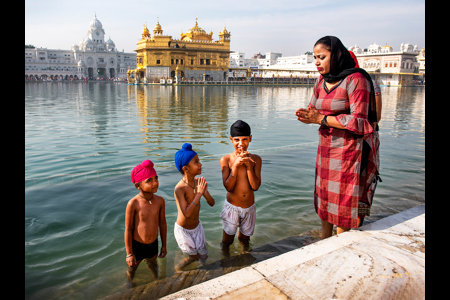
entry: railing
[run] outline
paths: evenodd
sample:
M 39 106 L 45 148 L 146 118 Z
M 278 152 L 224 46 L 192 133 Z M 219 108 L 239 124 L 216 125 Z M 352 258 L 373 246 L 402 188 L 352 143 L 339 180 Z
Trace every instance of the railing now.
M 316 78 L 291 78 L 293 79 L 287 78 L 253 78 L 249 79 L 243 78 L 230 78 L 226 81 L 222 80 L 223 81 L 212 81 L 206 80 L 208 81 L 196 80 L 180 81 L 176 84 L 179 85 L 229 85 L 242 84 L 261 85 L 265 85 L 270 84 L 277 85 L 289 85 L 314 84 Z

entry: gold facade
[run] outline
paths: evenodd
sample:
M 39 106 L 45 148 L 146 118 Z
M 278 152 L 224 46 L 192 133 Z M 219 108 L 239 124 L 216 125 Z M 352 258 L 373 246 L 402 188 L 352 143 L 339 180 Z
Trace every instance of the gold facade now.
M 142 37 L 137 43 L 137 58 L 137 70 L 129 70 L 129 74 L 134 71 L 137 77 L 141 80 L 145 78 L 148 83 L 163 78 L 167 79 L 179 76 L 186 80 L 193 79 L 199 79 L 200 76 L 210 76 L 217 80 L 225 80 L 229 65 L 230 41 L 230 33 L 225 28 L 219 34 L 219 41 L 214 41 L 212 37 L 213 32 L 207 33 L 199 27 L 196 19 L 195 26 L 186 32 L 180 34 L 180 39 L 173 39 L 172 36 L 164 35 L 159 20 L 154 28 L 152 37 L 146 25 L 144 27 Z

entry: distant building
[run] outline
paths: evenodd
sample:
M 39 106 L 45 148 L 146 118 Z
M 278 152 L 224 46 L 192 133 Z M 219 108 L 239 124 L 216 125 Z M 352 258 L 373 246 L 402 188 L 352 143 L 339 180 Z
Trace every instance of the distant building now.
M 199 27 L 196 19 L 195 25 L 188 31 L 180 34 L 180 39 L 175 39 L 168 35 L 164 35 L 159 20 L 154 28 L 153 37 L 145 24 L 141 39 L 137 43 L 136 55 L 137 65 L 136 69 L 128 71 L 129 77 L 137 77 L 141 80 L 149 82 L 164 79 L 174 78 L 175 76 L 184 78 L 188 80 L 192 79 L 197 80 L 206 79 L 225 80 L 229 66 L 230 40 L 231 33 L 225 28 L 219 34 L 219 40 L 214 42 L 212 38 L 213 32 L 208 33 Z
M 309 78 L 316 76 L 317 70 L 316 66 L 314 64 L 314 60 L 313 55 L 309 54 L 294 56 L 283 57 L 282 53 L 272 52 L 266 52 L 265 56 L 260 53 L 255 55 L 249 59 L 245 58 L 245 52 L 236 52 L 230 54 L 230 71 L 239 75 L 236 77 L 244 77 L 248 76 L 248 69 L 250 69 L 252 74 L 257 77 L 282 77 L 286 78 L 291 76 L 296 76 L 304 78 L 308 77 Z
M 273 68 L 277 68 L 282 66 L 285 68 L 303 69 L 307 65 L 314 64 L 314 60 L 313 55 L 307 54 L 297 56 L 293 56 L 283 57 L 282 53 L 270 52 L 266 52 L 265 56 L 260 53 L 256 54 L 250 59 L 245 58 L 245 52 L 235 52 L 230 54 L 230 68 L 237 68 L 241 67 L 245 68 L 252 67 L 257 67 L 262 69 Z M 314 65 L 312 69 L 316 69 Z M 310 69 L 308 66 L 306 69 Z
M 419 62 L 419 74 L 423 74 L 424 77 L 425 73 L 425 48 L 422 48 L 417 57 L 417 61 Z
M 263 55 L 260 53 L 256 54 L 253 54 L 255 55 L 251 58 L 254 59 L 265 59 L 266 57 L 266 55 Z
M 258 61 L 256 59 L 250 60 L 246 59 L 245 57 L 245 53 L 243 52 L 231 52 L 229 58 L 229 67 L 232 68 L 247 68 L 251 66 L 254 67 L 258 67 L 259 65 Z
M 265 68 L 267 69 L 275 68 L 282 69 L 305 70 L 317 70 L 316 66 L 314 65 L 315 61 L 313 55 L 305 54 L 303 55 L 293 56 L 281 57 L 283 56 L 277 57 L 277 58 L 275 63 L 269 66 Z
M 387 45 L 383 46 L 380 46 L 375 43 L 367 47 L 367 51 L 364 51 L 356 45 L 348 49 L 354 52 L 357 58 L 359 66 L 372 74 L 381 84 L 400 85 L 408 85 L 412 84 L 413 76 L 418 77 L 425 73 L 425 49 L 422 49 L 423 55 L 420 56 L 417 46 L 413 46 L 410 44 L 400 44 L 400 51 L 393 51 L 393 48 Z
M 100 21 L 95 16 L 89 26 L 87 36 L 83 38 L 79 45 L 73 45 L 71 50 L 50 49 L 44 48 L 30 47 L 26 45 L 25 50 L 25 78 L 41 78 L 45 77 L 57 79 L 112 78 L 121 78 L 125 79 L 128 68 L 136 69 L 136 53 L 127 53 L 118 51 L 114 42 L 109 38 L 106 40 L 105 32 Z
M 413 84 L 413 79 L 423 79 L 425 72 L 425 48 L 419 52 L 417 47 L 407 43 L 400 45 L 400 51 L 394 51 L 390 45 L 380 46 L 375 43 L 363 50 L 356 45 L 347 49 L 355 53 L 360 67 L 364 69 L 380 82 L 380 84 L 401 85 L 408 85 Z M 230 71 L 237 77 L 247 77 L 251 76 L 255 77 L 284 78 L 294 77 L 301 78 L 316 78 L 320 75 L 316 69 L 314 55 L 307 53 L 303 55 L 283 57 L 281 53 L 267 52 L 264 58 L 260 53 L 255 55 L 249 59 L 245 58 L 245 52 L 236 52 L 230 54 L 230 62 L 229 60 Z

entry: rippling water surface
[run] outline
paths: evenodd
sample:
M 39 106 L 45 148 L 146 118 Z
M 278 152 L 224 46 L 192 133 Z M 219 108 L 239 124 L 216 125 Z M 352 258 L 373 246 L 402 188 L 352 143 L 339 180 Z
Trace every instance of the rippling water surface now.
M 31 299 L 97 299 L 125 289 L 126 277 L 125 249 L 123 240 L 125 207 L 128 200 L 137 193 L 129 177 L 132 168 L 142 160 L 149 159 L 155 162 L 160 180 L 159 194 L 165 198 L 168 229 L 168 256 L 159 260 L 160 277 L 174 275 L 173 267 L 183 256 L 173 236 L 173 228 L 177 212 L 172 190 L 181 177 L 172 162 L 175 152 L 186 142 L 192 143 L 203 164 L 203 176 L 207 179 L 210 192 L 217 202 L 213 208 L 203 204 L 200 216 L 204 227 L 209 254 L 208 263 L 222 258 L 220 247 L 222 232 L 220 214 L 226 190 L 222 187 L 219 157 L 234 150 L 228 139 L 230 125 L 237 119 L 243 119 L 251 125 L 253 137 L 249 150 L 259 154 L 263 160 L 261 188 L 256 192 L 257 206 L 257 224 L 251 244 L 255 247 L 319 227 L 321 222 L 314 211 L 312 199 L 318 126 L 302 124 L 296 120 L 294 112 L 309 103 L 313 87 L 206 87 L 132 86 L 114 83 L 25 83 L 25 297 Z M 425 87 L 394 88 L 382 87 L 383 115 L 380 124 L 381 178 L 375 196 L 373 212 L 385 205 L 400 209 L 404 203 L 412 200 L 423 202 L 425 197 Z M 135 281 L 139 286 L 153 280 L 151 273 L 142 265 L 137 272 Z M 239 254 L 240 248 L 236 240 L 232 248 L 232 255 Z

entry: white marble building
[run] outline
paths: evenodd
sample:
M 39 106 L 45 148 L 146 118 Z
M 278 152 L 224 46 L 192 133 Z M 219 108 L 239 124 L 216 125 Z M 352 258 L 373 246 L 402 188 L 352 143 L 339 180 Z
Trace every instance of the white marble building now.
M 375 43 L 367 47 L 367 51 L 363 51 L 356 45 L 352 47 L 349 47 L 349 50 L 354 52 L 358 60 L 359 66 L 369 72 L 386 73 L 417 73 L 417 69 L 420 68 L 416 58 L 419 54 L 417 46 L 413 46 L 410 44 L 400 44 L 400 51 L 393 51 L 393 48 L 387 45 L 383 46 L 380 46 Z
M 314 63 L 313 55 L 307 54 L 296 56 L 289 56 L 283 57 L 282 53 L 272 52 L 265 52 L 265 58 L 245 58 L 245 52 L 236 52 L 234 53 L 230 53 L 229 64 L 230 71 L 229 76 L 246 77 L 248 69 L 252 69 L 252 73 L 257 76 L 269 78 L 276 76 L 288 78 L 292 75 L 302 77 L 310 77 L 313 73 L 317 73 L 317 69 Z
M 356 45 L 348 48 L 349 51 L 353 51 L 356 55 L 360 67 L 364 69 L 375 77 L 381 84 L 394 85 L 408 85 L 412 84 L 414 78 L 423 79 L 425 72 L 425 48 L 418 52 L 418 47 L 408 43 L 400 45 L 399 51 L 395 51 L 389 45 L 381 46 L 374 43 L 363 50 Z M 266 52 L 266 58 L 257 59 L 253 58 L 247 59 L 244 52 L 230 53 L 229 66 L 230 69 L 229 76 L 238 77 L 248 77 L 251 69 L 251 76 L 270 78 L 289 78 L 295 76 L 302 78 L 315 78 L 319 76 L 315 64 L 314 55 L 308 54 L 295 56 L 283 57 L 281 53 Z
M 240 51 L 236 52 L 230 53 L 229 62 L 229 68 L 244 68 L 259 69 L 271 66 L 278 63 L 278 58 L 282 57 L 282 53 L 270 52 L 266 52 L 265 58 L 256 59 L 254 58 L 245 58 L 245 53 Z
M 393 48 L 387 45 L 383 46 L 380 46 L 375 43 L 371 45 L 364 51 L 356 45 L 348 48 L 348 50 L 353 51 L 357 58 L 360 67 L 364 69 L 368 72 L 375 75 L 380 84 L 395 85 L 407 85 L 412 84 L 412 79 L 415 74 L 422 79 L 425 72 L 425 49 L 422 49 L 419 53 L 417 45 L 414 46 L 408 43 L 400 45 L 399 51 L 394 51 Z
M 136 69 L 136 53 L 126 53 L 123 51 L 118 51 L 114 42 L 109 37 L 106 41 L 106 35 L 101 22 L 95 16 L 89 25 L 87 36 L 83 38 L 79 45 L 73 45 L 71 50 L 67 50 L 40 48 L 25 48 L 25 78 L 34 78 L 71 79 L 78 79 L 91 78 L 95 79 L 108 78 L 119 78 L 126 79 L 126 73 L 128 69 Z

